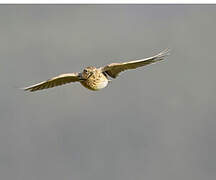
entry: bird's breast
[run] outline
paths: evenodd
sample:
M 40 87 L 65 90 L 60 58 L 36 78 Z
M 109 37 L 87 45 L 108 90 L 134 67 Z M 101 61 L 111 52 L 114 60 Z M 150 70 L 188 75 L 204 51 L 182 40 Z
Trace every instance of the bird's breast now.
M 108 83 L 108 81 L 106 80 L 102 81 L 100 81 L 96 82 L 93 88 L 95 89 L 93 90 L 99 90 L 106 87 Z
M 91 90 L 99 90 L 106 87 L 108 84 L 108 79 L 102 74 L 101 74 L 97 76 L 93 75 L 88 79 L 84 81 L 81 82 L 82 85 L 87 88 Z

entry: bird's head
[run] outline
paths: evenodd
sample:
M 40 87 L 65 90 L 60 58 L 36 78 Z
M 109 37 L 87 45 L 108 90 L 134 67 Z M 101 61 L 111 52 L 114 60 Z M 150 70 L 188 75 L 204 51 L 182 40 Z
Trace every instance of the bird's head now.
M 87 79 L 91 76 L 93 75 L 96 70 L 96 68 L 94 67 L 88 67 L 84 68 L 84 69 L 82 73 L 82 77 L 83 79 Z

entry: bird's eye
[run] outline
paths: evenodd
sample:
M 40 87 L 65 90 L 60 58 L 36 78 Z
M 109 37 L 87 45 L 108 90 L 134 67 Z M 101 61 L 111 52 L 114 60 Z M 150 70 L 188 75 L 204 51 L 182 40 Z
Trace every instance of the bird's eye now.
M 85 68 L 84 71 L 84 73 L 87 73 L 88 72 Z

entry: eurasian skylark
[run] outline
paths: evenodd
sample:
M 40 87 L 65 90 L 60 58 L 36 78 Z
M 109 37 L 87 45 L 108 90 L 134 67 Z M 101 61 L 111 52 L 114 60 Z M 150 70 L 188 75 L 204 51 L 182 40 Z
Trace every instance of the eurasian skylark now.
M 35 91 L 50 88 L 72 82 L 79 82 L 85 87 L 91 90 L 99 90 L 106 87 L 109 84 L 107 83 L 111 80 L 108 80 L 108 76 L 115 78 L 119 75 L 119 73 L 125 70 L 132 69 L 133 69 L 153 63 L 163 60 L 168 54 L 169 56 L 169 49 L 167 49 L 154 56 L 148 58 L 126 62 L 120 63 L 113 63 L 100 68 L 92 67 L 86 67 L 82 72 L 78 73 L 74 73 L 62 74 L 58 76 L 34 85 L 24 88 L 24 90 Z

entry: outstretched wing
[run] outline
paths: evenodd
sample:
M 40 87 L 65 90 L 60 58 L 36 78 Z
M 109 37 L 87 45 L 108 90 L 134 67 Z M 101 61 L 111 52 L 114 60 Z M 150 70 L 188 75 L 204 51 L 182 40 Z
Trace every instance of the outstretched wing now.
M 23 90 L 34 91 L 50 88 L 57 86 L 59 86 L 67 83 L 79 81 L 80 80 L 79 75 L 79 73 L 69 73 L 67 74 L 62 74 L 58 76 L 53 78 L 46 81 L 44 81 L 40 83 L 24 88 L 25 89 Z
M 125 71 L 123 70 L 134 69 L 140 67 L 163 60 L 165 57 L 169 55 L 169 49 L 165 49 L 165 50 L 159 53 L 159 54 L 152 57 L 147 58 L 139 60 L 129 61 L 131 62 L 117 63 L 113 63 L 101 68 L 102 72 L 104 72 L 113 78 L 116 78 L 120 72 Z

